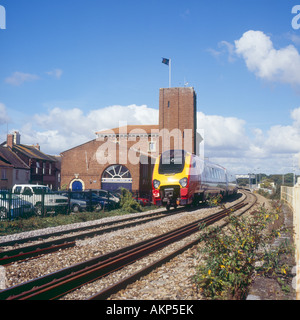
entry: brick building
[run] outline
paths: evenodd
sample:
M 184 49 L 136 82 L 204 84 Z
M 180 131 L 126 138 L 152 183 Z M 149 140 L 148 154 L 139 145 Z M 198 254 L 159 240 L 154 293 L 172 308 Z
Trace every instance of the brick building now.
M 13 154 L 15 159 L 19 159 L 25 166 L 22 170 L 22 172 L 20 168 L 15 172 L 14 177 L 18 176 L 20 177 L 12 180 L 15 183 L 25 183 L 40 184 L 49 186 L 52 190 L 58 190 L 60 187 L 60 157 L 54 156 L 49 155 L 42 152 L 38 144 L 34 145 L 29 145 L 21 144 L 21 138 L 19 132 L 16 131 L 12 134 L 7 134 L 7 141 L 2 144 L 2 152 L 5 151 L 6 159 L 9 154 Z M 16 167 L 17 163 L 14 159 L 14 166 Z M 24 172 L 25 168 L 27 170 L 25 174 Z
M 197 153 L 196 146 L 197 115 L 196 104 L 196 94 L 193 88 L 183 87 L 185 88 L 164 88 L 160 89 L 159 100 L 159 129 L 162 136 L 160 148 L 161 152 L 175 148 L 182 148 L 192 153 Z
M 96 189 L 116 190 L 121 187 L 134 191 L 147 192 L 151 190 L 152 171 L 155 160 L 161 152 L 170 148 L 183 148 L 189 152 L 196 153 L 196 96 L 194 88 L 161 88 L 159 96 L 159 124 L 153 125 L 130 125 L 103 131 L 96 132 L 95 139 L 61 153 L 61 184 L 63 188 L 75 190 Z
M 12 150 L 11 148 L 2 146 L 0 144 L 0 189 L 11 189 L 14 184 L 25 183 L 29 183 L 30 177 L 30 170 L 29 166 L 24 163 Z

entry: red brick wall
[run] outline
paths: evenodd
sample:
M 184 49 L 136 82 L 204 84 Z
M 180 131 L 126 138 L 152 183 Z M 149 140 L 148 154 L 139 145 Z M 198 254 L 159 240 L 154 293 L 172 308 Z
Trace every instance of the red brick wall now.
M 125 138 L 109 138 L 113 140 L 104 141 L 96 139 L 62 153 L 61 172 L 61 186 L 69 188 L 72 180 L 77 178 L 83 181 L 86 189 L 95 188 L 101 188 L 101 178 L 104 170 L 109 166 L 113 164 L 123 164 L 129 169 L 132 177 L 132 190 L 143 190 L 151 187 L 151 182 L 152 170 L 151 161 L 148 157 L 148 169 L 149 177 L 145 177 L 146 168 L 138 162 L 139 157 L 136 157 L 136 151 L 132 150 L 133 145 L 137 149 L 141 149 L 141 154 L 147 155 L 148 151 L 148 144 L 151 139 L 150 137 L 139 138 L 130 136 Z M 161 133 L 164 128 L 170 131 L 178 129 L 180 130 L 171 141 L 171 148 L 176 142 L 177 136 L 182 142 L 184 129 L 191 129 L 191 135 L 188 140 L 190 148 L 182 147 L 191 152 L 195 152 L 196 108 L 196 95 L 193 88 L 183 88 L 172 88 L 160 89 L 159 100 L 159 132 Z M 162 150 L 162 137 L 159 143 L 156 137 L 152 137 L 152 141 L 157 141 L 156 151 L 152 156 L 157 156 Z M 105 142 L 105 147 L 111 147 L 115 152 L 100 153 Z M 103 157 L 111 156 L 110 163 L 103 164 L 99 163 Z
M 11 148 L 12 150 L 13 146 L 13 134 L 8 134 L 7 137 L 7 146 Z
M 61 167 L 61 186 L 64 187 L 69 188 L 72 180 L 77 178 L 83 181 L 86 189 L 97 189 L 101 188 L 101 178 L 104 170 L 112 164 L 122 164 L 128 168 L 132 177 L 132 190 L 138 190 L 147 188 L 144 184 L 143 180 L 140 180 L 140 174 L 141 166 L 139 163 L 139 157 L 135 151 L 129 151 L 130 148 L 138 143 L 134 137 L 131 142 L 127 140 L 127 144 L 124 137 L 117 145 L 113 137 L 112 140 L 100 141 L 96 139 L 74 148 L 66 151 L 61 154 L 62 158 Z M 109 156 L 109 163 L 100 163 L 104 158 Z M 107 148 L 113 151 L 104 151 Z M 149 158 L 149 166 L 151 166 Z
M 195 147 L 196 125 L 196 95 L 193 88 L 183 87 L 185 88 L 164 88 L 160 89 L 159 102 L 159 128 L 161 133 L 164 128 L 172 134 L 172 129 L 175 135 L 172 135 L 170 147 L 172 149 L 177 142 L 180 147 L 181 142 L 184 149 L 184 139 L 183 133 L 185 129 L 191 129 L 191 136 L 188 141 L 188 148 L 185 147 L 187 151 L 195 153 L 196 151 Z M 168 139 L 168 135 L 163 135 L 162 140 Z M 168 148 L 166 143 L 165 147 L 163 151 Z M 185 136 L 187 139 L 187 130 Z

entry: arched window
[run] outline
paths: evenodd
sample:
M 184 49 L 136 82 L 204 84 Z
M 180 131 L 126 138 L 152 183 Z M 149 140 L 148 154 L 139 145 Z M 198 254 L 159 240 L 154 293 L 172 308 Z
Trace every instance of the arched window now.
M 132 179 L 131 174 L 128 168 L 122 165 L 112 165 L 107 168 L 104 171 L 101 178 L 102 188 L 102 189 L 109 190 L 111 191 L 120 189 L 122 187 L 131 190 L 132 184 Z

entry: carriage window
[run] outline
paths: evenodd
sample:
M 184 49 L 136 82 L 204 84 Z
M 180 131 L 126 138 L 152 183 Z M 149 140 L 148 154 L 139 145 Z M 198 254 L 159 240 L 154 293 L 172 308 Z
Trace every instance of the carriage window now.
M 216 177 L 215 173 L 215 169 L 213 167 L 212 170 L 212 178 L 215 179 Z
M 209 168 L 209 177 L 211 181 L 213 178 L 213 169 L 211 168 Z

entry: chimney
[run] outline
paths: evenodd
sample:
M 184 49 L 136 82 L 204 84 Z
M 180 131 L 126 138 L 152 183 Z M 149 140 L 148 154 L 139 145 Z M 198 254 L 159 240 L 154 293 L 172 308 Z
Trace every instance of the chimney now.
M 20 135 L 18 131 L 14 131 L 13 135 L 14 139 L 13 137 L 14 141 L 13 139 L 14 144 L 19 145 L 20 143 Z
M 7 147 L 8 147 L 12 148 L 14 143 L 13 142 L 13 134 L 7 134 Z

